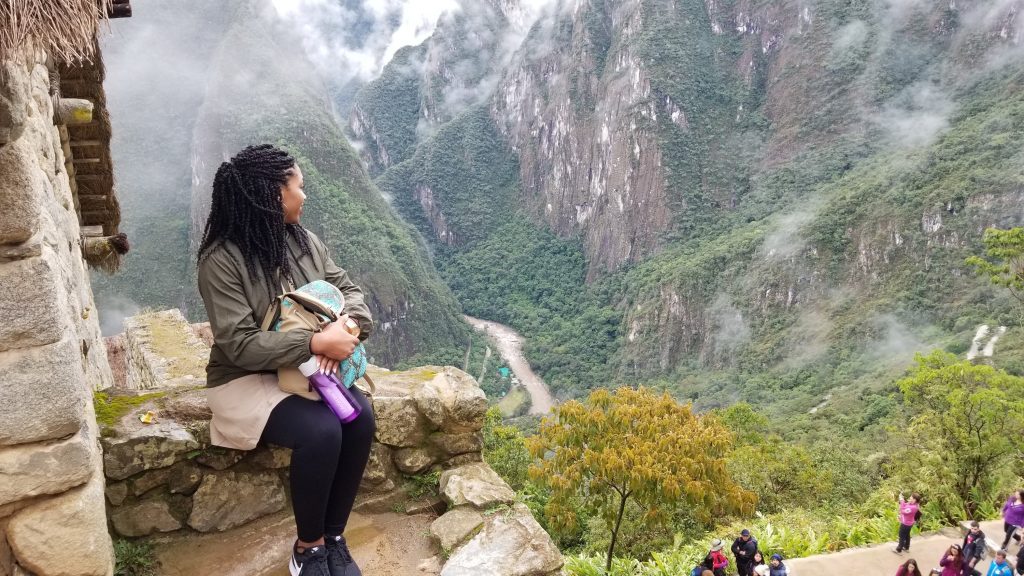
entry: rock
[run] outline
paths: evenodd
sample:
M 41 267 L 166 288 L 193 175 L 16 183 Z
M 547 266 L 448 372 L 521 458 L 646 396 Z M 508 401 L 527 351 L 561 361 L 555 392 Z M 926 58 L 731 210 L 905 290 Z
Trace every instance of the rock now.
M 81 431 L 67 440 L 44 444 L 29 444 L 0 448 L 0 505 L 43 494 L 57 494 L 85 483 L 93 472 L 91 460 L 90 445 Z
M 170 468 L 162 468 L 155 470 L 147 471 L 129 480 L 131 487 L 133 496 L 140 496 L 153 489 L 166 484 L 169 478 L 171 470 Z
M 393 464 L 391 451 L 388 447 L 374 441 L 371 447 L 371 451 L 367 465 L 365 469 L 361 485 L 370 488 L 378 488 L 390 481 L 393 488 L 394 482 L 397 478 L 397 473 Z
M 160 416 L 181 422 L 202 421 L 208 421 L 212 416 L 212 412 L 209 407 L 205 388 L 201 389 L 191 390 L 169 394 L 164 398 Z
M 440 477 L 440 487 L 442 495 L 449 504 L 454 507 L 470 504 L 481 509 L 498 504 L 514 502 L 515 493 L 500 476 L 484 463 L 474 463 L 443 471 Z
M 160 420 L 154 424 L 143 425 L 130 417 L 122 420 L 122 425 L 127 421 L 129 430 L 120 430 L 126 426 L 119 426 L 118 430 L 123 436 L 102 438 L 106 477 L 117 480 L 126 478 L 144 470 L 154 469 L 169 466 L 181 459 L 190 451 L 197 449 L 199 445 L 194 436 L 179 424 L 169 420 Z
M 129 491 L 127 482 L 107 483 L 105 490 L 106 497 L 112 506 L 119 506 L 124 502 L 128 495 Z
M 62 286 L 59 274 L 61 264 L 57 255 L 51 250 L 43 250 L 41 256 L 0 264 L 0 294 L 5 295 L 0 301 L 0 318 L 5 319 L 0 324 L 0 351 L 47 345 L 60 341 L 67 329 L 67 319 L 70 314 L 67 308 L 67 297 L 57 289 Z
M 414 447 L 422 444 L 427 435 L 427 422 L 418 411 L 414 400 L 406 396 L 374 396 L 373 403 L 376 422 L 376 440 L 383 444 L 395 447 Z
M 563 559 L 550 537 L 536 521 L 524 505 L 516 505 L 511 514 L 496 514 L 488 519 L 481 531 L 452 555 L 441 571 L 441 576 L 477 576 L 484 574 L 491 576 L 546 576 L 559 571 L 563 564 Z
M 251 462 L 260 468 L 269 469 L 279 469 L 289 467 L 291 460 L 291 450 L 286 448 L 275 446 L 261 446 L 254 450 L 250 458 Z M 371 462 L 373 459 L 373 453 L 371 450 Z
M 441 454 L 434 448 L 429 446 L 424 448 L 403 448 L 395 451 L 393 459 L 396 466 L 400 471 L 406 474 L 418 474 L 426 470 L 441 459 Z
M 434 576 L 439 574 L 442 566 L 442 559 L 438 556 L 433 556 L 426 559 L 417 566 L 418 573 Z
M 455 433 L 446 433 L 440 432 L 431 434 L 430 439 L 432 443 L 443 451 L 450 455 L 458 455 L 468 453 L 480 453 L 483 449 L 483 439 L 482 432 L 476 431 L 477 432 Z
M 152 499 L 120 507 L 114 510 L 111 515 L 111 521 L 116 532 L 122 536 L 131 537 L 146 536 L 153 533 L 174 531 L 183 527 L 182 522 L 172 514 L 168 502 L 160 499 Z
M 67 338 L 55 344 L 22 350 L 14 350 L 0 353 L 0 402 L 4 415 L 0 420 L 0 445 L 21 444 L 65 437 L 80 431 L 84 422 L 87 386 L 82 366 L 80 344 L 77 340 Z
M 203 478 L 203 473 L 200 468 L 190 461 L 181 461 L 171 467 L 168 479 L 168 487 L 171 494 L 179 494 L 190 495 L 194 493 L 200 484 Z
M 212 447 L 205 450 L 195 458 L 195 461 L 207 467 L 217 470 L 224 470 L 239 462 L 246 454 L 244 451 L 235 450 L 217 447 Z
M 447 508 L 446 503 L 438 495 L 431 495 L 408 503 L 405 508 L 406 515 L 418 515 L 425 514 L 436 515 L 444 513 Z
M 366 514 L 384 513 L 397 511 L 401 512 L 405 510 L 405 505 L 409 498 L 409 488 L 405 485 L 401 485 L 389 491 L 376 492 L 371 494 L 363 493 L 358 493 L 354 509 L 355 511 Z
M 113 573 L 113 552 L 103 503 L 104 493 L 103 477 L 97 471 L 86 485 L 56 497 L 44 500 L 15 514 L 7 526 L 7 538 L 18 564 L 35 574 L 43 576 L 107 576 Z
M 4 177 L 0 179 L 0 244 L 17 244 L 27 241 L 39 226 L 43 194 L 45 189 L 44 177 L 36 161 L 28 138 L 23 138 L 0 147 L 0 172 Z M 18 317 L 4 315 L 5 320 Z M 37 286 L 42 287 L 41 282 Z
M 278 476 L 271 472 L 248 473 L 240 472 L 221 472 L 207 474 L 193 497 L 193 506 L 187 524 L 199 532 L 223 531 L 280 510 L 285 506 L 286 501 L 284 487 Z
M 461 506 L 448 511 L 433 522 L 430 527 L 430 532 L 432 536 L 440 545 L 443 550 L 449 553 L 457 546 L 463 542 L 484 524 L 484 517 L 482 513 L 468 506 Z
M 28 76 L 21 71 L 13 62 L 0 63 L 0 78 L 4 78 L 4 84 L 0 93 L 0 145 L 17 140 L 22 134 L 28 117 L 29 101 L 31 97 L 31 91 L 28 81 Z
M 438 370 L 434 378 L 424 382 L 413 390 L 413 396 L 420 411 L 436 427 L 449 432 L 459 433 L 476 431 L 482 428 L 485 414 L 488 406 L 486 396 L 472 377 L 457 368 L 445 367 Z

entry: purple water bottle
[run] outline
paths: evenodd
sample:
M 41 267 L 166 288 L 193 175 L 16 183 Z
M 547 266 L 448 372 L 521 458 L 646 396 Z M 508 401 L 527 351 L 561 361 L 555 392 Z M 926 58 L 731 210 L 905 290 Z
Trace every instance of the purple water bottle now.
M 308 378 L 309 382 L 318 393 L 322 399 L 343 424 L 350 422 L 359 416 L 361 412 L 361 407 L 351 391 L 344 387 L 335 376 L 320 371 L 315 357 L 312 357 L 298 367 L 301 373 Z

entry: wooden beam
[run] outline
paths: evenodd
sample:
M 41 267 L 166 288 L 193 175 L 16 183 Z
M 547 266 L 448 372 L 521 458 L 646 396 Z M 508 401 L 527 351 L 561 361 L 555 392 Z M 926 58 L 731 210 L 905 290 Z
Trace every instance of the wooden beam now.
M 100 140 L 73 140 L 69 143 L 71 147 L 81 147 L 100 146 L 104 145 L 104 142 Z
M 78 174 L 75 178 L 85 181 L 93 181 L 110 179 L 111 177 L 110 175 L 100 174 Z
M 82 235 L 86 237 L 98 237 L 103 236 L 103 227 L 99 225 L 95 225 L 93 226 L 82 226 L 81 229 Z
M 103 223 L 109 220 L 112 216 L 109 211 L 104 210 L 102 211 L 83 211 L 81 215 L 83 223 L 88 225 L 94 222 Z
M 108 17 L 113 18 L 117 18 L 132 17 L 132 8 L 130 4 L 130 0 L 114 0 L 108 11 Z
M 74 164 L 98 164 L 102 162 L 101 158 L 74 158 L 73 161 Z

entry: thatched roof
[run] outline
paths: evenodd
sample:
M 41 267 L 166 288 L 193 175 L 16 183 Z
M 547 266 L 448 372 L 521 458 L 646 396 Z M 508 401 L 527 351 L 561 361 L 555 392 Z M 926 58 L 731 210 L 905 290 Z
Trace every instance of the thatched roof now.
M 99 28 L 113 6 L 113 0 L 0 0 L 0 60 L 5 60 L 18 52 L 17 48 L 23 47 L 30 42 L 37 47 L 45 50 L 59 61 L 72 62 L 90 59 L 95 52 L 95 39 Z

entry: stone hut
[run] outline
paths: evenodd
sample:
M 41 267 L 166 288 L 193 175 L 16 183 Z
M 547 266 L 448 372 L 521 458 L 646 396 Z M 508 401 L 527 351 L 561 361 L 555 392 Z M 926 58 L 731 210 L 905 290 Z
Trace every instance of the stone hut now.
M 110 129 L 102 94 L 102 70 L 95 40 L 105 18 L 131 15 L 128 0 L 68 0 L 58 9 L 45 0 L 0 3 L 0 292 L 5 296 L 0 305 L 0 575 L 106 576 L 113 573 L 113 555 L 104 508 L 104 483 L 92 391 L 110 386 L 112 377 L 100 331 L 88 275 L 88 265 L 114 270 L 127 244 L 117 230 L 119 218 L 111 173 L 109 150 Z

